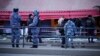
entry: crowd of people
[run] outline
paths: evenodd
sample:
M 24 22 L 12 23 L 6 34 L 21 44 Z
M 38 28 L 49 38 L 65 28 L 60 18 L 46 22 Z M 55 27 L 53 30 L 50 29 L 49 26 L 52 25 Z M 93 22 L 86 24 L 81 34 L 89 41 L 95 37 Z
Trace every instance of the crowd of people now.
M 73 47 L 71 48 L 75 47 L 73 45 L 73 38 L 76 37 L 80 36 L 86 38 L 88 38 L 88 42 L 90 43 L 94 43 L 94 40 L 93 40 L 95 37 L 96 33 L 96 29 L 95 20 L 92 15 L 88 15 L 88 17 L 84 20 L 76 18 L 78 19 L 71 19 L 73 18 L 67 19 L 67 22 L 66 20 L 64 24 L 64 17 L 62 17 L 58 20 L 58 24 L 60 27 L 64 27 L 61 29 L 59 29 L 59 32 L 62 34 L 60 35 L 65 37 L 62 37 L 62 47 L 61 45 L 62 48 L 65 47 L 65 46 L 68 47 Z M 85 34 L 85 35 L 84 36 L 84 34 Z M 66 45 L 67 45 L 68 46 L 66 46 Z
M 86 35 L 88 36 L 88 42 L 90 43 L 94 43 L 93 39 L 95 36 L 96 29 L 94 28 L 96 27 L 95 24 L 95 19 L 91 16 L 93 15 L 88 15 L 87 19 L 84 21 L 80 19 L 77 19 L 75 20 L 71 18 L 69 20 L 68 18 L 66 22 L 64 17 L 59 18 L 58 21 L 58 26 L 56 27 L 61 27 L 63 28 L 59 28 L 57 29 L 61 36 L 62 44 L 61 42 L 61 47 L 64 48 L 66 44 L 67 47 L 74 47 L 73 44 L 73 39 L 74 37 L 79 35 L 80 30 L 81 28 L 86 30 L 81 30 L 82 31 L 86 31 Z M 35 10 L 34 10 L 33 14 L 29 14 L 29 17 L 27 25 L 29 27 L 28 30 L 28 34 L 27 41 L 29 41 L 33 43 L 32 48 L 38 48 L 38 40 L 39 38 L 38 37 L 40 29 L 38 28 L 40 19 L 39 18 L 39 11 Z M 12 38 L 11 43 L 12 41 L 12 47 L 19 47 L 20 33 L 20 28 L 19 28 L 21 25 L 20 26 L 21 22 L 21 17 L 18 12 L 20 10 L 18 8 L 14 8 L 13 11 L 13 12 L 10 18 L 10 25 L 12 28 Z

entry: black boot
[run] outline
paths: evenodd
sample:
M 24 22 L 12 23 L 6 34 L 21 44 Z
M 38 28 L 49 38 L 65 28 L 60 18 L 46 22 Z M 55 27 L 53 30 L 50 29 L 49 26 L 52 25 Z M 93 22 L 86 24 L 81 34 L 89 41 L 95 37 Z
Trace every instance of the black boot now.
M 19 44 L 16 44 L 17 49 L 19 46 Z
M 88 37 L 88 42 L 91 43 L 90 37 L 89 39 Z
M 14 43 L 13 45 L 12 43 L 12 47 L 15 47 Z
M 30 37 L 29 42 L 32 42 L 32 39 Z
M 26 42 L 28 42 L 28 36 L 26 39 Z
M 29 40 L 29 42 L 32 42 L 32 37 L 30 35 Z
M 61 46 L 61 48 L 64 48 L 64 46 Z
M 32 48 L 38 48 L 38 45 L 32 45 L 31 49 Z
M 74 46 L 72 42 L 71 44 L 71 48 L 74 48 Z
M 65 48 L 64 47 L 65 44 L 62 44 L 61 47 L 61 48 Z
M 94 43 L 93 38 L 91 38 L 91 43 Z

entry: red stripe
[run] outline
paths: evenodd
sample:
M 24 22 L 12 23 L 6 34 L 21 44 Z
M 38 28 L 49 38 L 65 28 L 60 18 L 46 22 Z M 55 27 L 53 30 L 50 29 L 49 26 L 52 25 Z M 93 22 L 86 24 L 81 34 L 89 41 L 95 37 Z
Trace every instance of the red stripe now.
M 57 19 L 61 17 L 62 16 L 64 16 L 66 18 L 78 18 L 87 17 L 89 15 L 96 16 L 100 16 L 100 12 L 97 10 L 92 9 L 90 10 L 81 10 L 67 11 L 40 11 L 40 16 L 41 20 L 55 19 Z M 11 15 L 12 11 L 0 11 L 0 20 L 9 20 L 9 16 Z M 19 12 L 22 17 L 23 18 L 21 19 L 26 21 L 28 17 L 28 14 L 33 13 L 32 11 L 21 11 Z

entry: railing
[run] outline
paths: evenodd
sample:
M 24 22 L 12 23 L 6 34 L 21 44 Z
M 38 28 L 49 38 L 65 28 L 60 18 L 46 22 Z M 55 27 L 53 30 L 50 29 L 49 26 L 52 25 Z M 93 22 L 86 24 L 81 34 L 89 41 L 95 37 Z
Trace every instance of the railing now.
M 64 29 L 61 27 L 36 27 L 40 29 L 40 34 L 38 36 L 42 38 L 43 37 L 48 38 L 52 38 L 50 37 L 54 38 L 57 37 L 55 38 L 59 37 L 58 38 L 64 37 L 66 36 L 58 35 L 58 37 L 56 31 L 60 28 Z M 93 29 L 95 28 L 91 28 L 76 28 L 79 30 L 75 33 L 78 33 L 74 36 L 71 37 L 80 38 L 87 38 L 90 37 L 86 35 L 87 31 L 86 33 L 86 29 Z M 18 27 L 23 30 L 21 35 L 23 38 L 22 37 L 23 41 L 23 48 L 25 44 L 25 37 L 30 35 L 26 34 L 25 35 L 25 31 L 27 34 L 26 28 L 30 28 L 28 26 L 21 26 L 23 27 Z M 11 29 L 10 25 L 9 27 L 0 26 L 0 29 L 4 29 L 8 28 Z M 100 30 L 100 28 L 96 28 L 95 29 L 96 30 Z M 95 34 L 98 34 L 100 33 L 100 32 L 95 32 Z M 47 35 L 47 33 L 49 34 L 51 35 Z M 97 39 L 97 36 L 95 35 L 96 37 Z M 32 27 L 31 28 L 35 28 L 33 27 Z M 5 34 L 5 33 L 4 32 L 4 34 Z M 43 33 L 44 33 L 44 34 L 43 35 Z M 46 34 L 46 35 L 45 36 L 45 34 Z M 10 36 L 11 36 L 11 35 L 10 34 Z

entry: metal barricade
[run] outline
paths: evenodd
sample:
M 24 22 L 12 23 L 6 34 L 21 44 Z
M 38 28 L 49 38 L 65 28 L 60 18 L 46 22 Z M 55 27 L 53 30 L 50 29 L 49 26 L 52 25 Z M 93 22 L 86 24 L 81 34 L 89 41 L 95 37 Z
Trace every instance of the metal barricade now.
M 64 29 L 61 27 L 36 27 L 40 29 L 40 33 L 42 34 L 39 34 L 39 37 L 48 38 L 54 38 L 59 37 L 59 38 L 63 37 L 67 37 L 65 35 L 63 36 L 59 35 L 57 36 L 58 33 L 56 31 L 60 28 Z M 88 38 L 88 36 L 86 36 L 86 33 L 88 33 L 84 30 L 82 29 L 93 29 L 91 28 L 79 28 L 79 31 L 77 33 L 80 35 L 76 36 L 77 35 L 71 37 L 80 38 Z M 23 42 L 22 46 L 24 47 L 25 43 L 25 36 L 29 36 L 27 35 L 25 35 L 25 28 L 30 28 L 27 26 L 23 26 L 18 28 L 23 29 L 23 33 L 22 38 L 23 36 L 22 40 L 23 38 Z M 0 29 L 4 29 L 9 28 L 11 29 L 11 27 L 8 27 L 0 26 Z M 94 28 L 97 30 L 99 30 L 99 28 Z M 100 33 L 100 32 L 98 32 L 95 34 L 99 33 Z M 43 35 L 43 33 L 45 34 L 47 35 Z M 30 27 L 33 28 L 35 27 Z M 78 28 L 77 27 L 77 29 L 78 29 Z M 55 33 L 55 34 L 54 35 L 54 33 Z

